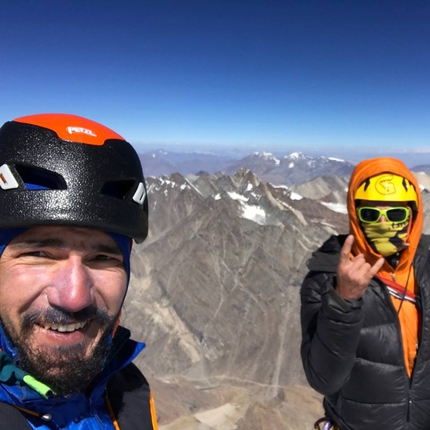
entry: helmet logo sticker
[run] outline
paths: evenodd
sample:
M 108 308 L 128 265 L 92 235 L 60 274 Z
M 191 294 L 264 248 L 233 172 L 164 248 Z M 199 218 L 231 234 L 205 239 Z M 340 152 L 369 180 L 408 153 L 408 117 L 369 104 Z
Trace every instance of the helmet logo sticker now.
M 142 182 L 140 182 L 138 187 L 132 198 L 132 200 L 139 204 L 140 205 L 142 205 L 145 199 L 146 195 L 146 191 L 144 186 Z
M 3 164 L 0 168 L 0 185 L 1 189 L 6 190 L 11 189 L 15 189 L 19 187 L 19 184 L 15 178 L 12 172 L 7 164 Z
M 393 182 L 393 176 L 391 175 L 383 175 L 377 182 L 375 186 L 377 192 L 383 195 L 395 194 L 396 192 L 396 187 L 394 183 Z
M 69 126 L 68 125 L 67 130 L 69 134 L 79 133 L 94 136 L 92 137 L 97 137 L 97 136 L 92 130 L 81 127 Z

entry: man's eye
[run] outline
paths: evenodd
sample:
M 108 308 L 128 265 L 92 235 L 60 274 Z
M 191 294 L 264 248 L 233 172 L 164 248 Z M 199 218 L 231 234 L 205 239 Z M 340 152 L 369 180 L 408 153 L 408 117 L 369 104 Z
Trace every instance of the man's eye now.
M 98 255 L 94 258 L 95 261 L 110 262 L 122 262 L 119 260 L 121 259 L 114 256 L 102 254 Z
M 22 254 L 23 256 L 34 257 L 46 257 L 46 253 L 42 251 L 28 251 L 30 252 L 25 252 Z
M 110 256 L 106 255 L 98 255 L 94 258 L 97 260 L 100 260 L 105 261 L 113 259 Z

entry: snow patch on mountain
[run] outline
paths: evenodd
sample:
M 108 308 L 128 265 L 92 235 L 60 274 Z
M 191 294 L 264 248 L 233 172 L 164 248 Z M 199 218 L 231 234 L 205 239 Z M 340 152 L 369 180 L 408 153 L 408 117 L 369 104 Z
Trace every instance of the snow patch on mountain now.
M 277 165 L 281 164 L 280 163 L 280 160 L 274 156 L 273 155 L 272 153 L 266 152 L 254 152 L 253 155 L 256 156 L 261 159 L 267 161 L 272 161 Z
M 299 200 L 303 199 L 303 196 L 300 195 L 294 192 L 293 191 L 290 195 L 291 200 Z
M 243 218 L 245 218 L 255 222 L 261 225 L 265 225 L 266 219 L 266 213 L 263 208 L 259 206 L 244 204 L 242 202 L 242 214 Z
M 347 209 L 346 205 L 338 203 L 322 202 L 321 202 L 322 204 L 331 210 L 335 212 L 346 214 L 347 214 Z
M 228 195 L 234 200 L 238 200 L 244 202 L 246 202 L 250 199 L 246 197 L 235 192 L 227 192 Z
M 165 178 L 161 177 L 160 179 L 159 177 L 160 182 L 160 186 L 164 185 L 171 186 L 169 187 L 174 188 L 176 184 L 175 182 Z
M 300 152 L 294 152 L 289 155 L 284 157 L 284 158 L 288 158 L 295 159 L 303 158 L 303 154 Z

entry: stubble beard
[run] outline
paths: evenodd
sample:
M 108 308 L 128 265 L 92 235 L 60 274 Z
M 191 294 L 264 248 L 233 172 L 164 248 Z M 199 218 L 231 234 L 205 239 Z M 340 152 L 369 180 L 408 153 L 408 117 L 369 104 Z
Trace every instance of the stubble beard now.
M 58 309 L 51 308 L 43 311 L 33 312 L 24 316 L 20 336 L 16 333 L 11 324 L 0 318 L 0 322 L 6 335 L 12 342 L 18 352 L 16 365 L 27 372 L 37 380 L 47 385 L 56 395 L 63 396 L 78 392 L 85 393 L 90 386 L 93 378 L 103 370 L 111 345 L 108 341 L 113 329 L 117 317 L 111 317 L 105 312 L 99 309 L 90 308 L 72 315 Z M 87 318 L 90 313 L 94 320 L 99 324 L 102 334 L 96 344 L 92 347 L 93 351 L 87 351 L 87 347 L 82 343 L 71 345 L 62 345 L 46 347 L 34 345 L 31 338 L 34 330 L 34 322 L 42 315 L 47 315 L 44 320 L 63 321 L 72 319 L 80 321 Z

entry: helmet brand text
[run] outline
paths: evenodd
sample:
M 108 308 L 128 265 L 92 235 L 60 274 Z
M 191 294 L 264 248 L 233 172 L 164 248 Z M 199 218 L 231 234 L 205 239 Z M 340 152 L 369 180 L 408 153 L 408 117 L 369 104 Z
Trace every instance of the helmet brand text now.
M 69 126 L 67 128 L 68 133 L 71 134 L 78 133 L 83 134 L 90 135 L 94 137 L 98 137 L 97 136 L 92 130 L 81 127 Z

